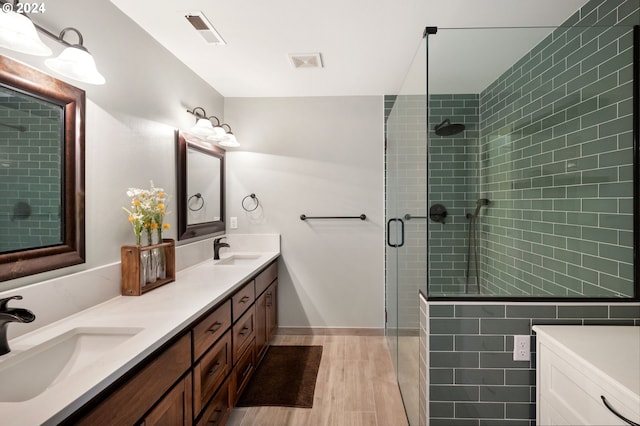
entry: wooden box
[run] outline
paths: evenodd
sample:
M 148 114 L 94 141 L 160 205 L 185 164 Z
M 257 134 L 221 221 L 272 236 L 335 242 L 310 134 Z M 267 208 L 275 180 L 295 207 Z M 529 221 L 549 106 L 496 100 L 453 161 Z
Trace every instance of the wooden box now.
M 122 280 L 121 289 L 122 295 L 129 296 L 139 296 L 145 293 L 175 280 L 175 241 L 172 239 L 163 239 L 163 243 L 146 246 L 121 246 L 121 262 Z M 162 279 L 157 279 L 155 282 L 142 285 L 141 280 L 141 253 L 145 251 L 151 251 L 157 248 L 163 249 L 164 254 L 166 273 L 166 278 Z

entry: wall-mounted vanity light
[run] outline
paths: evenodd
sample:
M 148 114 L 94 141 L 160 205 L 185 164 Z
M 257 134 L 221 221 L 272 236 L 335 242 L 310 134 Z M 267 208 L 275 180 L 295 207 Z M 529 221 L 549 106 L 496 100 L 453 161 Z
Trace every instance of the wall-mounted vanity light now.
M 197 107 L 192 110 L 188 110 L 186 111 L 196 117 L 196 123 L 189 131 L 191 134 L 212 142 L 217 142 L 219 145 L 227 147 L 239 147 L 240 145 L 232 131 L 230 126 L 226 123 L 220 124 L 220 120 L 214 116 L 207 116 L 206 111 L 201 107 Z M 215 119 L 215 124 L 211 121 Z M 228 132 L 224 127 L 228 127 Z
M 219 145 L 227 147 L 239 147 L 240 145 L 237 140 L 235 136 L 231 130 L 231 127 L 227 124 L 222 124 L 222 126 L 225 126 L 229 128 L 225 135 L 222 136 L 218 142 Z
M 37 33 L 39 32 L 66 46 L 62 53 L 56 58 L 52 58 L 45 61 L 45 65 L 52 70 L 66 77 L 90 84 L 100 85 L 105 83 L 105 78 L 98 72 L 94 59 L 83 45 L 83 39 L 81 34 L 77 29 L 70 27 L 64 28 L 58 36 L 33 22 L 26 16 L 17 12 L 23 9 L 19 5 L 19 1 L 15 0 L 13 5 L 7 1 L 0 0 L 3 10 L 0 14 L 0 46 L 15 51 L 28 54 L 42 56 L 48 56 L 52 54 L 51 49 L 42 42 Z M 64 40 L 64 35 L 70 31 L 76 32 L 78 39 L 78 44 L 70 44 Z

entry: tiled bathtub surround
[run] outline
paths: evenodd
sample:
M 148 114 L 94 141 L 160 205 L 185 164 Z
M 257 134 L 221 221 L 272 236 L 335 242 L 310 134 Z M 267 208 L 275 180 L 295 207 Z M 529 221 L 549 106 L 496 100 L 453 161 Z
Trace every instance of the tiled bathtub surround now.
M 533 295 L 615 297 L 633 295 L 632 168 L 632 25 L 638 23 L 638 0 L 592 0 L 484 90 L 478 97 L 479 138 L 474 145 L 471 132 L 448 138 L 432 137 L 430 162 L 429 205 L 445 200 L 455 215 L 446 226 L 430 224 L 430 295 L 448 293 L 463 279 L 466 267 L 466 226 L 463 210 L 474 209 L 476 198 L 489 198 L 492 202 L 481 214 L 481 275 L 484 294 L 507 296 Z M 430 95 L 430 125 L 451 114 L 453 122 L 473 120 L 473 110 L 451 95 Z M 458 113 L 455 108 L 464 108 L 465 114 Z
M 593 305 L 559 304 L 448 304 L 444 303 L 429 303 L 427 313 L 423 311 L 422 315 L 429 315 L 429 410 L 430 426 L 535 426 L 535 352 L 531 361 L 513 361 L 513 335 L 532 335 L 531 326 L 539 324 L 596 325 L 640 325 L 640 304 Z M 535 351 L 535 336 L 530 347 Z

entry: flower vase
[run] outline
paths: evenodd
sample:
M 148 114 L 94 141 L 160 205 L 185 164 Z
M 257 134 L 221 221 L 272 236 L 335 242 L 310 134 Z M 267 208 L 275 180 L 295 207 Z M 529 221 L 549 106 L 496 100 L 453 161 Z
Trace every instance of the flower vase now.
M 157 254 L 154 254 L 155 248 L 147 251 L 148 255 L 147 264 L 146 266 L 147 270 L 147 284 L 155 283 L 157 276 Z
M 160 247 L 162 248 L 157 248 L 153 250 L 157 252 L 157 255 L 158 261 L 157 266 L 157 278 L 160 280 L 166 279 L 166 256 L 164 248 Z
M 150 255 L 149 251 L 140 251 L 140 265 L 139 269 L 140 273 L 140 283 L 141 287 L 146 286 L 148 278 L 148 272 L 149 268 L 148 267 Z
M 154 277 L 153 281 L 164 278 L 163 273 L 164 268 L 163 255 L 164 250 L 161 248 L 156 247 L 156 248 L 151 249 L 151 259 L 152 269 L 151 273 Z

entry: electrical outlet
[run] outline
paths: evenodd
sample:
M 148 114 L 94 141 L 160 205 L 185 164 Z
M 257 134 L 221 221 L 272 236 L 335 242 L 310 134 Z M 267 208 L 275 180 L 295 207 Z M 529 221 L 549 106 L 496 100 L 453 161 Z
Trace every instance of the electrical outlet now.
M 530 361 L 530 335 L 515 335 L 514 338 L 514 344 L 513 361 Z
M 237 221 L 237 217 L 230 217 L 230 228 L 233 229 L 237 229 L 238 225 Z

